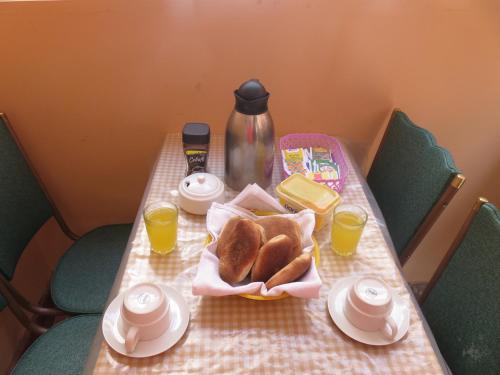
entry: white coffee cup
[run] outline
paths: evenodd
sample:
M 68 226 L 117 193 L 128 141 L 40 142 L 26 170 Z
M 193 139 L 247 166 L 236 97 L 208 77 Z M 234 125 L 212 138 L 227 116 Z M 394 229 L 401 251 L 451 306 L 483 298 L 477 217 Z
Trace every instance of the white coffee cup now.
M 134 351 L 138 342 L 144 340 L 152 340 L 162 335 L 168 327 L 170 322 L 170 316 L 169 312 L 170 308 L 169 301 L 161 287 L 153 283 L 146 282 L 138 284 L 132 287 L 125 292 L 123 302 L 121 308 L 121 326 L 122 332 L 125 338 L 125 348 L 129 353 Z
M 397 326 L 394 320 L 391 316 L 393 305 L 392 293 L 388 286 L 380 278 L 369 276 L 365 276 L 357 279 L 349 289 L 344 307 L 344 314 L 351 323 L 358 328 L 365 331 L 380 331 L 389 339 L 393 339 L 397 332 Z

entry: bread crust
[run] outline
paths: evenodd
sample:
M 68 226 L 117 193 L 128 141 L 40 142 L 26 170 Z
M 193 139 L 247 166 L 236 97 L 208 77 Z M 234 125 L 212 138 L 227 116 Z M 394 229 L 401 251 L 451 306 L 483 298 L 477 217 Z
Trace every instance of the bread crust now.
M 260 218 L 255 222 L 263 227 L 266 239 L 270 239 L 279 235 L 283 234 L 287 236 L 291 239 L 292 243 L 292 253 L 294 254 L 294 258 L 300 256 L 302 253 L 302 241 L 301 230 L 299 224 L 295 221 L 287 218 L 276 216 L 269 216 Z
M 278 272 L 266 282 L 266 286 L 268 290 L 269 290 L 278 285 L 284 284 L 295 281 L 306 273 L 309 269 L 311 265 L 312 257 L 310 253 L 304 253 L 296 258 L 290 263 Z
M 255 263 L 252 268 L 251 275 L 251 281 L 261 281 L 265 282 L 271 278 L 276 273 L 292 261 L 295 257 L 293 250 L 293 241 L 288 236 L 281 234 L 271 239 L 262 246 L 259 251 Z
M 243 280 L 249 273 L 257 257 L 262 239 L 262 228 L 251 220 L 245 219 L 238 217 L 234 217 L 229 220 L 223 228 L 219 237 L 217 245 L 216 253 L 219 258 L 219 273 L 222 279 L 229 283 L 237 283 Z

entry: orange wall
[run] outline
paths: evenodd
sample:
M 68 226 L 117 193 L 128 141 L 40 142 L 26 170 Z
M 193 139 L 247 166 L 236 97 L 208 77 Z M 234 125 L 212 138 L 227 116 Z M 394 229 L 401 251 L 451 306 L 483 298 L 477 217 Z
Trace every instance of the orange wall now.
M 329 133 L 348 140 L 359 163 L 368 165 L 367 150 L 372 150 L 393 106 L 404 109 L 413 120 L 434 132 L 440 144 L 449 149 L 468 180 L 405 270 L 411 279 L 427 279 L 477 195 L 483 194 L 500 205 L 500 148 L 500 7 L 496 0 L 332 1 L 229 0 L 213 1 L 127 1 L 88 0 L 84 1 L 24 2 L 0 3 L 0 111 L 6 112 L 57 205 L 71 226 L 80 233 L 100 224 L 133 220 L 151 166 L 165 133 L 179 130 L 185 121 L 208 121 L 215 133 L 222 133 L 233 103 L 232 92 L 246 78 L 259 77 L 271 93 L 270 107 L 279 134 L 308 130 Z
M 84 1 L 0 3 L 0 46 L 2 50 L 0 77 L 0 109 L 8 114 L 47 186 L 70 224 L 80 233 L 100 223 L 130 220 L 137 206 L 148 172 L 165 131 L 178 131 L 187 120 L 207 120 L 216 132 L 221 132 L 233 103 L 232 90 L 249 77 L 260 77 L 272 94 L 270 105 L 280 134 L 307 129 L 327 132 L 350 140 L 358 157 L 362 157 L 393 106 L 402 107 L 414 119 L 434 131 L 439 141 L 452 150 L 460 166 L 468 167 L 471 156 L 494 145 L 493 130 L 498 135 L 500 76 L 498 69 L 500 56 L 498 10 L 493 1 L 288 1 L 233 1 L 201 2 L 183 1 Z M 491 173 L 494 157 L 489 157 L 471 170 L 471 176 Z

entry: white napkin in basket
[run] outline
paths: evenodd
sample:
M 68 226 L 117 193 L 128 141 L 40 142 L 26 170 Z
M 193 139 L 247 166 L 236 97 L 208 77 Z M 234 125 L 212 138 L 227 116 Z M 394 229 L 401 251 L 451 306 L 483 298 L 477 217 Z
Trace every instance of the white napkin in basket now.
M 223 296 L 227 295 L 250 294 L 266 296 L 277 296 L 285 292 L 293 296 L 305 298 L 318 298 L 321 281 L 313 260 L 311 269 L 298 281 L 277 286 L 268 291 L 263 282 L 250 282 L 248 278 L 241 283 L 233 286 L 227 283 L 220 278 L 218 269 L 220 261 L 216 255 L 217 239 L 225 223 L 234 216 L 239 216 L 253 220 L 259 218 L 248 209 L 252 208 L 264 211 L 271 211 L 286 212 L 272 196 L 255 184 L 247 186 L 233 201 L 225 204 L 213 203 L 207 214 L 207 229 L 214 240 L 203 249 L 195 278 L 192 287 L 193 295 Z M 315 216 L 312 210 L 307 209 L 295 214 L 282 214 L 278 216 L 291 218 L 298 222 L 301 229 L 303 252 L 313 252 L 313 246 L 312 235 L 315 223 Z
M 243 208 L 247 209 L 251 209 L 263 211 L 272 211 L 282 213 L 286 213 L 288 212 L 284 207 L 279 204 L 277 200 L 270 195 L 257 184 L 248 184 L 229 204 L 237 206 Z

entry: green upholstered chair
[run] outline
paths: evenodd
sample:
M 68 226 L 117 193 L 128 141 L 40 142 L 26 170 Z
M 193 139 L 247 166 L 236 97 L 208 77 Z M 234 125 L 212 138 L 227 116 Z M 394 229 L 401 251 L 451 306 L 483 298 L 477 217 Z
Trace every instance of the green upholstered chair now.
M 415 249 L 454 195 L 462 185 L 465 179 L 455 166 L 451 156 L 446 150 L 436 145 L 433 135 L 426 130 L 413 124 L 403 112 L 395 110 L 392 115 L 374 160 L 367 176 L 367 181 L 382 212 L 401 264 L 405 263 Z
M 31 346 L 27 349 L 18 361 L 11 373 L 13 375 L 52 375 L 56 374 L 73 375 L 79 375 L 83 372 L 93 339 L 101 321 L 101 315 L 88 314 L 84 315 L 79 315 L 65 320 L 57 324 L 35 340 Z
M 28 242 L 50 217 L 54 216 L 67 236 L 75 241 L 60 260 L 53 275 L 51 285 L 51 294 L 57 307 L 69 313 L 98 313 L 102 312 L 126 247 L 132 225 L 112 225 L 100 227 L 80 237 L 71 232 L 48 196 L 39 179 L 31 167 L 4 114 L 0 114 L 0 282 L 7 288 L 4 293 L 10 293 L 25 309 L 38 314 L 51 314 L 55 311 L 38 307 L 28 302 L 12 286 L 10 282 L 14 274 L 18 262 Z
M 472 211 L 441 263 L 421 298 L 422 309 L 442 353 L 450 368 L 454 374 L 500 374 L 500 225 L 500 211 L 493 204 L 487 203 L 485 199 L 479 199 Z

